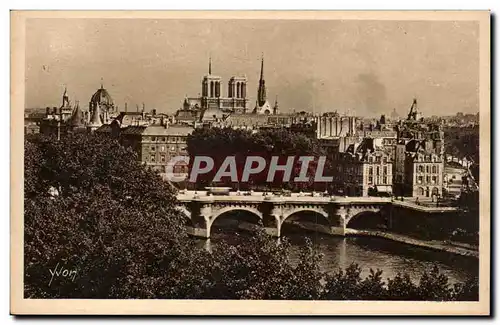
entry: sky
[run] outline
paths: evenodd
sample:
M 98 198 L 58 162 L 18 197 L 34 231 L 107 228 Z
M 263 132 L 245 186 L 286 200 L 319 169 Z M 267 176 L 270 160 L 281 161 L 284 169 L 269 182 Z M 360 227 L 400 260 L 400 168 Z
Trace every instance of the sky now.
M 250 108 L 255 107 L 260 69 L 260 59 L 264 55 L 264 75 L 266 82 L 268 99 L 272 105 L 277 97 L 281 111 L 304 110 L 319 112 L 335 111 L 363 116 L 377 116 L 391 113 L 394 108 L 399 115 L 406 115 L 414 97 L 418 99 L 419 110 L 426 116 L 437 115 L 453 115 L 458 112 L 475 113 L 479 111 L 479 24 L 471 21 L 372 21 L 336 20 L 233 20 L 117 19 L 28 19 L 26 27 L 26 108 L 61 106 L 63 90 L 67 87 L 71 102 L 78 100 L 81 107 L 86 108 L 93 93 L 103 84 L 121 111 L 127 102 L 130 111 L 144 103 L 146 110 L 156 108 L 158 112 L 172 113 L 181 107 L 185 96 L 196 97 L 201 91 L 201 79 L 208 71 L 208 60 L 212 56 L 212 73 L 222 77 L 222 95 L 227 96 L 227 82 L 232 75 L 246 75 L 248 79 L 247 90 Z

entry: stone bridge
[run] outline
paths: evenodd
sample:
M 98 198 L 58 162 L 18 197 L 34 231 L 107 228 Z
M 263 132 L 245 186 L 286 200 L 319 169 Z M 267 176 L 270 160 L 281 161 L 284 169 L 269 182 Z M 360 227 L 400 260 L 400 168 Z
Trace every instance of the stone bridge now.
M 375 197 L 342 197 L 320 196 L 309 193 L 299 194 L 295 193 L 290 196 L 266 195 L 262 193 L 254 193 L 248 195 L 232 192 L 228 195 L 212 195 L 202 191 L 185 191 L 177 195 L 178 205 L 178 210 L 187 217 L 192 228 L 191 233 L 198 237 L 209 238 L 212 225 L 217 218 L 225 213 L 237 211 L 246 211 L 258 217 L 262 222 L 267 233 L 276 237 L 280 237 L 282 224 L 291 216 L 303 212 L 311 212 L 321 216 L 329 227 L 329 233 L 336 235 L 345 235 L 351 221 L 362 215 L 367 216 L 376 214 L 385 218 L 390 225 L 392 216 L 392 208 L 397 205 L 407 208 L 430 212 L 448 211 L 446 207 L 438 208 L 431 208 L 420 206 L 412 206 L 411 203 L 395 202 L 391 198 Z

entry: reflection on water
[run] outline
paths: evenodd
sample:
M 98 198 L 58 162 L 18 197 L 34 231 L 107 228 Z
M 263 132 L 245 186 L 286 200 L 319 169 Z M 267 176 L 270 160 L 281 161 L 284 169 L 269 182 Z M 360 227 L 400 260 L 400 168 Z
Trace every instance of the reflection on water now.
M 306 238 L 310 238 L 315 246 L 323 255 L 321 266 L 323 270 L 328 272 L 347 267 L 352 263 L 356 263 L 363 269 L 362 276 L 368 276 L 370 268 L 383 270 L 383 278 L 392 278 L 398 273 L 408 272 L 414 281 L 418 281 L 424 271 L 430 271 L 435 263 L 442 272 L 447 275 L 451 283 L 463 281 L 472 276 L 478 276 L 478 260 L 474 258 L 461 256 L 444 252 L 433 251 L 379 238 L 365 237 L 335 237 L 317 233 L 309 233 L 287 232 L 284 236 L 289 239 L 293 250 L 293 258 L 298 258 L 300 249 L 306 243 Z M 228 230 L 222 231 L 214 229 L 211 240 L 203 240 L 199 242 L 206 248 L 210 250 L 212 246 L 222 241 L 232 244 L 242 243 L 251 233 L 239 232 L 239 236 L 234 236 L 234 230 Z

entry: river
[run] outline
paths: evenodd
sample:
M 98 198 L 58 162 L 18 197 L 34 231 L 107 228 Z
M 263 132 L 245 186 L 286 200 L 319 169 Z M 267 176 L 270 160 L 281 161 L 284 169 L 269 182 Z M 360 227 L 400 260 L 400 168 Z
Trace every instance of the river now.
M 370 268 L 383 270 L 383 279 L 392 278 L 398 273 L 409 273 L 414 282 L 418 282 L 424 271 L 430 271 L 433 265 L 437 265 L 441 272 L 447 275 L 450 283 L 461 282 L 472 276 L 478 276 L 478 259 L 440 251 L 435 251 L 400 243 L 385 239 L 372 237 L 337 237 L 315 232 L 304 233 L 290 225 L 288 229 L 283 229 L 283 236 L 288 238 L 292 245 L 292 257 L 297 258 L 301 248 L 306 243 L 306 238 L 310 238 L 315 246 L 324 255 L 320 266 L 323 271 L 329 272 L 348 267 L 352 263 L 357 263 L 362 269 L 362 276 L 368 276 Z M 235 230 L 224 227 L 224 229 L 214 229 L 210 241 L 201 241 L 200 244 L 206 247 L 213 246 L 222 241 L 235 244 L 239 241 L 245 240 L 246 236 L 252 236 L 252 233 L 240 232 L 238 237 L 233 234 Z

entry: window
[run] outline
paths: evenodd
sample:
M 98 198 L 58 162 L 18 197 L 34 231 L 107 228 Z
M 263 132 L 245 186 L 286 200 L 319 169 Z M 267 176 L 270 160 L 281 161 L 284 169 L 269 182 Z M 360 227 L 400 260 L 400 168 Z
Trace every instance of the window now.
M 430 166 L 427 165 L 426 168 L 426 173 L 430 173 Z
M 430 183 L 430 176 L 427 176 L 426 179 L 426 183 Z
M 369 175 L 373 175 L 373 168 L 374 167 L 370 166 L 368 171 L 369 173 Z
M 383 178 L 383 183 L 386 184 L 388 183 L 388 179 L 385 175 Z
M 387 163 L 387 157 L 383 157 L 383 162 L 384 164 Z
M 437 177 L 436 176 L 432 176 L 432 184 L 436 184 L 437 180 Z
M 423 180 L 423 176 L 418 176 L 417 181 L 418 184 L 422 184 Z
M 432 166 L 432 173 L 437 173 L 437 169 L 436 166 Z
M 380 163 L 381 159 L 381 157 L 379 156 L 376 157 L 376 162 L 379 163 Z
M 368 184 L 372 184 L 373 182 L 373 177 L 371 176 L 369 177 L 368 178 Z
M 383 170 L 383 174 L 386 175 L 387 175 L 388 170 L 386 165 L 385 167 L 384 165 Z
M 172 152 L 175 152 L 176 148 L 175 146 L 172 146 L 171 149 Z
M 438 165 L 434 166 L 436 167 L 436 173 L 439 173 L 439 166 Z
M 422 165 L 419 165 L 418 168 L 418 172 L 422 172 L 421 173 L 425 170 L 424 169 Z
M 156 137 L 152 137 L 151 140 L 151 141 L 155 142 L 156 141 Z
M 419 189 L 418 187 L 418 191 L 417 191 L 419 196 L 423 196 L 424 194 L 424 189 L 420 187 Z
M 154 146 L 152 146 L 151 149 L 151 151 L 155 151 L 156 147 Z
M 155 155 L 151 155 L 151 162 L 155 162 L 155 157 L 156 159 Z
M 161 162 L 164 163 L 165 163 L 166 159 L 165 155 L 161 155 Z
M 378 165 L 376 168 L 376 175 L 379 175 L 380 173 L 380 169 Z

